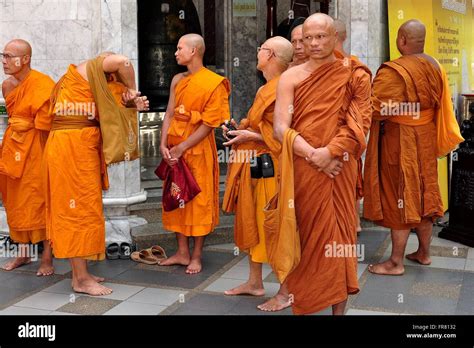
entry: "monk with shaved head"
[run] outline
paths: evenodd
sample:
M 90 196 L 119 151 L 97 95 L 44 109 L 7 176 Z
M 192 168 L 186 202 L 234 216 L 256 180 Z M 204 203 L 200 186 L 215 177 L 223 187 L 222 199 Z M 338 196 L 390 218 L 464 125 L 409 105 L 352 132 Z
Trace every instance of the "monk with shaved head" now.
M 125 103 L 144 111 L 148 108 L 148 102 L 143 100 L 136 88 L 134 69 L 128 58 L 122 55 L 108 53 L 76 65 L 70 65 L 67 71 L 56 85 L 51 95 L 51 113 L 54 119 L 46 147 L 43 161 L 43 177 L 45 192 L 47 231 L 47 236 L 51 243 L 55 257 L 69 260 L 72 271 L 72 289 L 78 293 L 83 293 L 93 296 L 109 295 L 113 290 L 100 284 L 104 279 L 90 274 L 88 268 L 88 261 L 100 261 L 105 259 L 105 221 L 103 213 L 102 192 L 109 188 L 109 184 L 103 150 L 103 144 L 100 127 L 100 114 L 97 106 L 101 101 L 96 100 L 89 76 L 97 76 L 110 74 L 118 76 L 127 89 L 123 95 Z
M 198 34 L 188 34 L 180 38 L 175 55 L 178 64 L 187 67 L 187 72 L 176 75 L 172 80 L 169 101 L 163 124 L 160 148 L 164 160 L 170 166 L 175 166 L 181 157 L 190 170 L 200 188 L 201 192 L 189 202 L 172 211 L 163 211 L 163 224 L 165 229 L 176 233 L 178 245 L 178 250 L 176 254 L 168 259 L 161 262 L 161 266 L 178 265 L 185 265 L 187 274 L 196 274 L 202 271 L 201 255 L 205 237 L 212 232 L 219 222 L 219 169 L 214 130 L 230 117 L 229 102 L 230 85 L 228 80 L 221 76 L 214 73 L 203 66 L 203 59 L 205 52 L 205 46 L 204 39 Z M 192 236 L 194 240 L 194 250 L 190 253 L 189 240 Z
M 41 262 L 37 276 L 47 276 L 53 274 L 52 255 L 50 244 L 46 239 L 45 204 L 41 179 L 41 161 L 46 140 L 51 127 L 52 119 L 49 113 L 49 98 L 54 86 L 54 82 L 50 77 L 31 68 L 32 49 L 29 43 L 20 39 L 9 41 L 1 54 L 3 68 L 6 75 L 11 76 L 2 83 L 2 92 L 6 102 L 7 111 L 9 116 L 8 126 L 5 132 L 0 157 L 0 180 L 4 182 L 0 186 L 4 188 L 3 199 L 12 240 L 21 244 L 19 249 L 20 253 L 16 259 L 4 265 L 3 269 L 9 271 L 31 262 L 32 251 L 25 243 L 34 243 L 43 242 L 44 249 Z
M 392 253 L 389 260 L 368 268 L 371 273 L 383 275 L 402 275 L 404 271 L 404 257 L 407 240 L 411 229 L 416 229 L 419 245 L 417 252 L 405 256 L 409 260 L 425 265 L 430 265 L 430 246 L 433 222 L 444 214 L 438 181 L 437 158 L 445 156 L 463 141 L 453 111 L 447 76 L 442 66 L 432 57 L 424 53 L 426 30 L 424 24 L 417 20 L 409 20 L 400 27 L 397 39 L 397 46 L 402 56 L 381 66 L 373 82 L 373 118 L 366 160 L 365 179 L 364 217 L 381 226 L 391 229 Z
M 230 162 L 229 166 L 223 205 L 223 210 L 228 213 L 235 212 L 235 224 L 234 229 L 235 243 L 239 249 L 248 253 L 250 272 L 248 281 L 241 285 L 224 293 L 229 296 L 241 295 L 264 296 L 265 292 L 262 277 L 262 263 L 269 263 L 266 247 L 266 240 L 263 227 L 264 219 L 264 208 L 276 192 L 276 176 L 278 172 L 278 161 L 281 149 L 280 143 L 273 138 L 273 118 L 276 96 L 276 90 L 281 74 L 286 71 L 293 58 L 293 45 L 286 39 L 278 36 L 269 39 L 259 47 L 257 56 L 258 62 L 257 69 L 262 72 L 267 82 L 258 91 L 253 104 L 246 117 L 241 121 L 239 126 L 233 121 L 236 131 L 228 131 L 227 127 L 223 126 L 225 136 L 229 141 L 224 145 L 231 146 L 235 153 L 251 153 L 256 166 L 252 169 L 251 157 L 241 156 L 247 160 Z M 279 311 L 291 305 L 286 287 L 282 286 L 278 294 L 257 308 L 266 311 Z M 259 162 L 268 164 L 272 169 L 272 173 L 263 173 L 262 167 L 257 166 Z M 227 137 L 234 136 L 233 140 Z
M 305 21 L 303 29 L 305 47 L 310 56 L 309 61 L 286 71 L 280 78 L 275 109 L 274 135 L 283 145 L 283 151 L 293 151 L 292 160 L 282 160 L 281 167 L 294 172 L 294 197 L 288 197 L 288 206 L 293 209 L 300 237 L 301 247 L 301 259 L 298 265 L 287 277 L 288 290 L 293 302 L 292 308 L 295 314 L 306 314 L 318 312 L 332 305 L 333 315 L 343 315 L 349 294 L 358 293 L 356 242 L 356 220 L 354 207 L 357 176 L 357 162 L 366 146 L 364 133 L 362 127 L 364 113 L 370 110 L 370 76 L 367 68 L 360 64 L 346 64 L 334 55 L 337 39 L 337 32 L 332 18 L 324 14 L 314 14 Z
M 308 55 L 305 49 L 303 38 L 303 26 L 302 24 L 295 27 L 291 32 L 291 42 L 294 49 L 294 53 L 292 61 L 289 67 L 293 67 L 305 63 L 308 59 Z

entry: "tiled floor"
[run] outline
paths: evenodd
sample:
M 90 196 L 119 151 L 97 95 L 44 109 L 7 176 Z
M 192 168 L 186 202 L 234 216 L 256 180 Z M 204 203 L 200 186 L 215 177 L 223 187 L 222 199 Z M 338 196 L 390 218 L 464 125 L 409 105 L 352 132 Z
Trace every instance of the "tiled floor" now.
M 113 294 L 99 298 L 77 294 L 72 291 L 70 267 L 65 260 L 55 260 L 56 276 L 44 278 L 36 277 L 37 261 L 12 272 L 0 271 L 0 315 L 73 315 L 78 314 L 101 315 L 291 315 L 291 309 L 272 314 L 259 311 L 256 307 L 278 291 L 279 285 L 268 264 L 263 266 L 263 277 L 266 294 L 262 299 L 248 296 L 226 297 L 223 292 L 247 280 L 249 268 L 247 258 L 243 255 L 234 256 L 234 244 L 206 247 L 203 260 L 204 272 L 194 276 L 186 275 L 184 267 L 169 267 L 149 266 L 121 260 L 90 263 L 90 269 L 93 274 L 107 278 L 105 284 L 113 289 Z M 368 264 L 378 262 L 390 256 L 391 246 L 388 230 L 370 227 L 362 232 L 358 241 L 364 253 L 358 268 L 358 274 L 361 292 L 349 299 L 347 314 L 351 315 L 474 314 L 474 249 L 434 237 L 432 244 L 433 264 L 426 267 L 405 260 L 406 273 L 402 277 L 375 276 L 367 271 Z M 415 235 L 410 235 L 407 252 L 416 251 L 417 241 Z M 331 315 L 329 308 L 315 315 Z M 8 260 L 0 260 L 1 265 Z

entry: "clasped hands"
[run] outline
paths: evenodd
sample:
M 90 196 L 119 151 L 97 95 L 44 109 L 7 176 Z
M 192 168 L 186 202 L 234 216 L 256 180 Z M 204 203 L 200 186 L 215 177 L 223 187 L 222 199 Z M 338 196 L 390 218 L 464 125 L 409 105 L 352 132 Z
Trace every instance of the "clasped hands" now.
M 304 158 L 312 167 L 320 172 L 324 172 L 326 175 L 332 179 L 339 175 L 343 168 L 343 164 L 338 158 L 333 158 L 328 148 L 325 147 L 314 149 Z
M 172 167 L 177 164 L 179 160 L 182 156 L 185 150 L 181 144 L 175 146 L 170 149 L 169 150 L 168 146 L 162 144 L 161 146 L 160 144 L 160 150 L 163 158 L 166 163 L 171 167 Z

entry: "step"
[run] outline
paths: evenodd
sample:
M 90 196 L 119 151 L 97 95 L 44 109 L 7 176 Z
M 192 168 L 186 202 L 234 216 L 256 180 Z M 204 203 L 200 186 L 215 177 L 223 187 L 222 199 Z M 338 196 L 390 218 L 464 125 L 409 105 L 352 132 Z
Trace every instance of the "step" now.
M 159 245 L 168 250 L 176 250 L 176 240 L 175 233 L 171 233 L 165 230 L 164 230 L 162 222 L 153 222 L 142 226 L 136 227 L 131 229 L 132 241 L 136 244 L 137 250 L 147 248 L 153 245 Z M 234 239 L 233 227 L 234 215 L 220 215 L 220 225 L 206 238 L 205 245 L 216 245 L 220 244 L 233 243 Z

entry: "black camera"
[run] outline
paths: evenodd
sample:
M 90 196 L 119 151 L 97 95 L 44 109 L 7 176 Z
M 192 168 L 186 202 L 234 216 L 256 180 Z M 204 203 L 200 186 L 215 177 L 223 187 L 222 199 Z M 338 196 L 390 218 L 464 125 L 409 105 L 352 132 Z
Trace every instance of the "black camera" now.
M 238 129 L 234 127 L 236 126 L 233 126 L 231 122 L 225 122 L 223 125 L 228 129 L 228 133 L 230 131 L 234 131 Z M 237 136 L 233 136 L 229 134 L 227 134 L 227 138 L 230 140 L 234 139 Z

